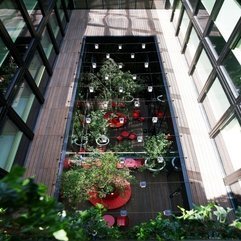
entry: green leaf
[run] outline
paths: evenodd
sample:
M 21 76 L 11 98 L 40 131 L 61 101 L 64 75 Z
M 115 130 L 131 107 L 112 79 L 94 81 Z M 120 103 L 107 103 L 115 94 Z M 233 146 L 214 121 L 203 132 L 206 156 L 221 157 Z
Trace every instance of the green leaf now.
M 65 230 L 61 229 L 62 230 L 59 230 L 53 233 L 53 235 L 55 238 L 55 239 L 63 241 L 68 241 L 69 240 L 67 236 L 67 232 L 66 234 Z

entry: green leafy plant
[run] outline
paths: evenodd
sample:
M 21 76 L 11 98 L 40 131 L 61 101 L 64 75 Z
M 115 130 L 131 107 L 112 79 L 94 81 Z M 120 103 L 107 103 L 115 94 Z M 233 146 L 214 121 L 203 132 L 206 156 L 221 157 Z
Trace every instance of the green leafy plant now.
M 126 181 L 131 181 L 135 179 L 129 172 L 128 168 L 117 169 L 118 158 L 114 154 L 110 153 L 103 153 L 105 154 L 94 155 L 92 162 L 95 162 L 97 158 L 99 163 L 100 161 L 100 165 L 92 165 L 88 168 L 84 168 L 77 166 L 73 169 L 70 170 L 63 173 L 62 180 L 62 194 L 65 199 L 74 204 L 89 199 L 91 191 L 96 191 L 100 198 L 104 198 L 108 194 L 115 189 L 119 192 L 122 192 L 126 184 Z

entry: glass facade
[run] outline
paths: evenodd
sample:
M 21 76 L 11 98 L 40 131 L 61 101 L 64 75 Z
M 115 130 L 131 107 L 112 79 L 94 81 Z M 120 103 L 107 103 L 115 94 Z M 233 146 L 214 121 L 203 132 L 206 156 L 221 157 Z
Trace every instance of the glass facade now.
M 190 21 L 188 16 L 186 12 L 185 10 L 182 18 L 182 21 L 180 27 L 179 33 L 178 35 L 180 43 L 182 44 L 184 40 L 188 26 Z
M 184 11 L 191 12 L 188 16 L 189 20 L 183 18 L 179 23 L 177 20 L 179 15 L 174 11 L 173 23 L 175 28 L 180 28 L 179 39 L 183 45 L 187 44 L 185 54 L 189 67 L 189 71 L 193 79 L 198 92 L 198 98 L 204 108 L 210 128 L 210 137 L 214 139 L 218 151 L 220 155 L 222 164 L 226 175 L 230 175 L 241 168 L 240 155 L 241 132 L 240 107 L 241 69 L 241 40 L 240 36 L 241 22 L 241 5 L 240 1 L 234 0 L 225 1 L 209 0 L 183 0 Z M 240 204 L 241 188 L 240 181 L 237 180 L 229 185 L 231 189 L 235 199 Z M 186 25 L 188 21 L 193 23 L 190 36 L 186 43 L 182 43 L 186 30 Z M 193 56 L 200 51 L 200 47 L 202 49 L 198 58 Z M 177 6 L 177 13 L 181 7 Z
M 70 4 L 68 0 L 62 6 L 62 1 L 58 1 L 58 15 L 59 19 L 57 19 L 52 1 L 25 0 L 19 1 L 10 0 L 6 1 L 0 1 L 0 20 L 1 24 L 0 33 L 0 92 L 1 92 L 0 99 L 1 106 L 0 111 L 0 172 L 2 176 L 5 171 L 9 172 L 13 164 L 16 163 L 23 165 L 29 144 L 34 135 L 34 128 L 41 105 L 44 101 L 44 92 L 49 79 L 57 52 L 59 52 L 59 46 L 63 36 L 67 18 L 69 12 L 64 7 Z M 56 42 L 50 39 L 56 37 Z M 43 7 L 43 13 L 40 7 Z M 39 51 L 43 48 L 43 52 Z M 62 23 L 57 20 L 62 20 Z M 62 33 L 59 29 L 62 28 Z

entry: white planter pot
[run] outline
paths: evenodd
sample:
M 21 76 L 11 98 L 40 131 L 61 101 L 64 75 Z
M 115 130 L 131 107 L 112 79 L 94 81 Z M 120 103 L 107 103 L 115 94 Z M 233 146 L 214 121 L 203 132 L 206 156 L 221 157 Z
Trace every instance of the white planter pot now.
M 145 160 L 145 165 L 149 171 L 154 172 L 158 172 L 164 169 L 166 165 L 166 162 L 163 158 L 161 162 L 159 161 L 161 160 L 159 157 L 159 160 L 156 160 L 157 165 L 160 165 L 160 167 L 156 168 L 157 167 L 152 167 L 147 163 L 152 161 L 148 158 L 146 159 Z
M 109 139 L 106 135 L 100 135 L 97 139 L 96 137 L 96 142 L 98 146 L 103 146 L 108 145 L 110 140 Z

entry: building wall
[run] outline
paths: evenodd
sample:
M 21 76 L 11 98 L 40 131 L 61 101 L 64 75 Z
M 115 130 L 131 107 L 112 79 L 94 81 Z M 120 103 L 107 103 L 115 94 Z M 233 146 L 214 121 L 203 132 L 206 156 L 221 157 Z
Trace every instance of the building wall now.
M 192 77 L 195 84 L 198 96 L 198 100 L 202 105 L 206 115 L 209 125 L 209 137 L 214 139 L 225 175 L 224 182 L 227 186 L 230 186 L 236 202 L 241 203 L 241 183 L 239 180 L 241 176 L 241 163 L 240 159 L 241 153 L 241 110 L 240 112 L 241 102 L 240 92 L 241 86 L 241 4 L 239 0 L 231 0 L 227 1 L 221 0 L 217 1 L 213 0 L 186 0 L 184 1 L 176 0 L 171 2 L 173 10 L 171 19 L 176 30 L 176 35 L 181 45 L 181 50 L 185 57 L 189 67 L 189 73 Z
M 37 118 L 39 110 L 45 99 L 44 94 L 51 76 L 56 56 L 59 52 L 60 45 L 65 32 L 66 25 L 69 19 L 68 0 L 47 1 L 27 0 L 13 1 L 15 0 L 4 0 L 0 2 L 0 103 L 0 172 L 4 173 L 9 171 L 14 163 L 23 164 L 28 147 L 34 135 L 34 128 Z

